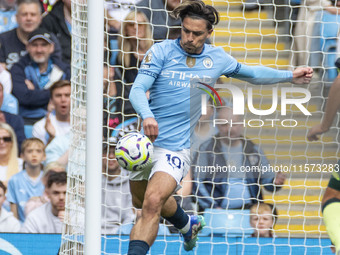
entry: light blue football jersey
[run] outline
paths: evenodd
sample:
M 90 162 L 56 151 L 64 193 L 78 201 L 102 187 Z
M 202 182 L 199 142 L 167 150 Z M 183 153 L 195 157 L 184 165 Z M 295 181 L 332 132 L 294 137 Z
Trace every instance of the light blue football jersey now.
M 160 43 L 154 44 L 146 54 L 139 70 L 139 73 L 154 77 L 155 81 L 150 89 L 150 93 L 149 106 L 157 121 L 159 126 L 159 134 L 153 145 L 175 151 L 190 148 L 190 136 L 201 114 L 201 95 L 206 92 L 198 88 L 204 88 L 210 91 L 207 87 L 199 82 L 213 86 L 215 82 L 221 75 L 232 76 L 238 72 L 241 66 L 234 58 L 229 55 L 220 47 L 215 47 L 211 45 L 205 44 L 201 54 L 193 55 L 188 54 L 181 48 L 179 39 L 175 40 L 166 40 Z

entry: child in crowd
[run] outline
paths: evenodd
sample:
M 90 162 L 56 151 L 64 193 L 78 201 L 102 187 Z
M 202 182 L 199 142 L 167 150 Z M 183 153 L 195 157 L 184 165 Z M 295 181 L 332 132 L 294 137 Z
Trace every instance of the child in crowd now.
M 273 205 L 265 203 L 259 203 L 251 206 L 250 211 L 250 223 L 251 225 L 254 229 L 253 237 L 273 237 L 273 229 L 276 223 L 277 217 L 278 216 L 276 208 Z
M 8 191 L 7 198 L 11 205 L 11 210 L 16 217 L 22 222 L 25 220 L 25 215 L 24 211 L 26 202 L 32 197 L 37 196 L 41 196 L 44 191 L 44 186 L 42 182 L 43 171 L 42 170 L 42 163 L 45 159 L 44 143 L 40 139 L 36 138 L 29 138 L 24 141 L 22 145 L 22 155 L 24 162 L 24 170 L 15 175 L 9 180 L 8 187 Z
M 2 207 L 3 204 L 6 199 L 5 195 L 6 191 L 6 186 L 0 180 L 0 232 L 19 232 L 21 225 L 20 227 L 20 222 L 14 217 L 12 212 L 9 212 L 3 208 Z

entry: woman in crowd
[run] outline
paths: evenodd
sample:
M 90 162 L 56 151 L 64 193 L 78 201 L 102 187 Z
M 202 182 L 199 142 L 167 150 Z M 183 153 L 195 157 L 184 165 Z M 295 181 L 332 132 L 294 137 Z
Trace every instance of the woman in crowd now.
M 0 179 L 7 187 L 7 183 L 10 177 L 22 170 L 22 160 L 17 157 L 18 153 L 17 140 L 16 136 L 12 128 L 8 124 L 4 123 L 0 123 Z
M 132 11 L 127 16 L 121 26 L 121 34 L 118 38 L 118 47 L 120 50 L 117 57 L 117 68 L 115 68 L 115 78 L 117 91 L 116 110 L 119 116 L 120 121 L 124 121 L 122 118 L 123 115 L 126 119 L 136 116 L 134 109 L 128 99 L 129 94 L 134 81 L 137 75 L 140 64 L 143 59 L 146 52 L 152 46 L 153 42 L 149 22 L 147 18 L 143 13 Z

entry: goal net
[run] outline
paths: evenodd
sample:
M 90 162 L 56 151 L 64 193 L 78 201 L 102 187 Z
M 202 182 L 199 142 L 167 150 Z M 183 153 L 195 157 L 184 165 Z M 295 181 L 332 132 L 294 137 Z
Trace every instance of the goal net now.
M 241 63 L 252 65 L 261 65 L 279 69 L 293 69 L 298 66 L 313 66 L 315 73 L 312 83 L 303 87 L 287 84 L 256 86 L 234 79 L 221 77 L 214 87 L 225 102 L 223 107 L 210 100 L 207 105 L 208 114 L 201 118 L 195 130 L 196 136 L 195 144 L 192 148 L 192 154 L 203 159 L 202 153 L 209 152 L 205 163 L 194 160 L 191 175 L 183 180 L 182 187 L 189 187 L 189 193 L 183 189 L 185 199 L 178 198 L 178 203 L 190 205 L 186 208 L 190 214 L 204 213 L 208 224 L 198 247 L 212 254 L 225 244 L 228 252 L 231 245 L 238 245 L 238 252 L 247 254 L 247 249 L 257 247 L 256 254 L 270 245 L 274 254 L 281 254 L 280 247 L 297 248 L 304 254 L 317 250 L 315 254 L 328 253 L 330 243 L 322 220 L 321 205 L 322 196 L 338 158 L 339 122 L 338 116 L 331 129 L 316 142 L 308 142 L 306 137 L 309 129 L 321 120 L 330 85 L 337 73 L 334 63 L 337 57 L 336 45 L 340 21 L 339 15 L 328 12 L 324 8 L 335 4 L 327 1 L 310 2 L 295 0 L 288 1 L 278 0 L 245 1 L 239 0 L 205 0 L 206 4 L 214 6 L 220 12 L 220 22 L 215 28 L 210 40 L 213 45 L 220 46 Z M 92 169 L 102 173 L 103 182 L 102 191 L 102 254 L 121 254 L 127 251 L 129 232 L 140 212 L 132 207 L 125 171 L 112 174 L 109 169 L 113 161 L 109 150 L 123 133 L 140 129 L 140 121 L 127 98 L 137 71 L 138 63 L 143 57 L 147 46 L 166 38 L 176 38 L 179 32 L 172 20 L 166 16 L 165 26 L 157 19 L 157 12 L 168 12 L 158 6 L 155 10 L 150 7 L 154 1 L 123 0 L 117 1 L 105 0 L 104 73 L 103 84 L 98 84 L 98 89 L 103 89 L 104 104 L 103 109 L 104 126 L 103 157 L 103 169 Z M 84 245 L 85 177 L 87 44 L 87 0 L 72 0 L 72 96 L 71 111 L 72 133 L 69 152 L 67 201 L 60 254 L 82 254 Z M 230 86 L 240 89 L 244 96 L 244 115 L 237 120 L 242 129 L 242 145 L 238 151 L 231 147 L 225 147 L 216 152 L 216 146 L 209 147 L 209 141 L 216 141 L 219 132 L 218 125 L 226 124 L 225 120 L 213 123 L 222 107 L 232 109 L 236 106 Z M 259 207 L 253 213 L 248 209 L 254 201 L 254 191 L 256 200 L 270 204 L 270 217 L 277 211 L 277 216 L 269 228 L 273 228 L 270 241 L 264 244 L 263 240 L 250 238 L 255 229 L 249 223 L 251 216 L 261 217 Z M 182 241 L 179 235 L 171 235 L 172 228 L 161 222 L 159 235 L 156 241 L 157 250 L 151 250 L 151 254 L 181 254 Z M 265 166 L 269 169 L 267 173 L 256 174 L 251 182 L 245 172 L 233 178 L 229 169 L 234 166 L 260 167 L 251 160 L 264 156 L 267 160 Z M 201 170 L 212 157 L 216 168 L 216 159 L 223 154 L 230 155 L 224 158 L 224 167 L 230 167 L 221 179 L 216 179 L 216 169 L 212 172 Z M 308 97 L 306 90 L 312 97 L 302 105 L 310 115 L 291 104 L 287 104 L 285 115 L 281 103 L 290 99 L 303 99 Z M 143 2 L 149 3 L 140 9 L 151 15 L 151 21 L 139 20 L 138 16 L 128 14 Z M 273 182 L 261 182 L 266 175 L 271 178 L 278 175 L 285 180 L 283 184 L 272 187 Z M 126 31 L 131 28 L 136 28 L 137 40 L 136 45 L 128 42 L 133 36 Z M 259 110 L 271 110 L 269 114 L 260 116 Z M 152 41 L 149 41 L 146 27 L 150 27 Z M 244 187 L 237 195 L 235 191 L 240 186 Z M 175 0 L 164 0 L 170 6 Z M 276 98 L 278 102 L 277 108 L 273 103 Z M 202 151 L 201 143 L 206 145 Z M 281 237 L 283 241 L 277 245 Z M 302 241 L 295 245 L 296 240 Z M 258 222 L 255 228 L 260 228 Z

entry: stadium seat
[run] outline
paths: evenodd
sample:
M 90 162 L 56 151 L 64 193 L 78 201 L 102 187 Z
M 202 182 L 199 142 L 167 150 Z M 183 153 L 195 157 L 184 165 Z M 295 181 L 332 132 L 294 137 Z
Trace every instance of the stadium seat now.
M 320 28 L 321 38 L 321 51 L 323 52 L 324 56 L 322 64 L 325 68 L 325 81 L 333 81 L 337 75 L 337 71 L 335 66 L 336 54 L 337 35 L 340 29 L 340 16 L 331 14 L 326 11 L 322 12 L 322 17 L 321 21 L 322 21 Z
M 249 237 L 254 232 L 250 224 L 250 210 L 235 210 L 213 209 L 206 209 L 204 213 L 205 223 L 206 221 L 206 226 L 199 235 L 202 236 L 208 236 L 213 235 L 213 236 L 244 237 Z

